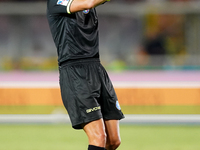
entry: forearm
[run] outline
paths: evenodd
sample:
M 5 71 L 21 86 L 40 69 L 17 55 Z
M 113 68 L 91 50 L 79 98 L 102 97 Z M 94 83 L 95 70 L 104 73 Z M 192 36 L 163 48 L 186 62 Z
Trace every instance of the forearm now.
M 73 0 L 71 4 L 70 8 L 69 8 L 71 13 L 79 11 L 93 8 L 107 1 L 108 0 Z

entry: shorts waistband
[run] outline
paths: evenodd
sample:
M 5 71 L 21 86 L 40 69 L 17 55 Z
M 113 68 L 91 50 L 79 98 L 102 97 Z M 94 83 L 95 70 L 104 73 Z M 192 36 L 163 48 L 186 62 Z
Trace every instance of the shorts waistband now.
M 67 66 L 79 63 L 95 62 L 100 62 L 100 59 L 98 58 L 88 58 L 86 59 L 80 59 L 74 60 L 70 60 L 63 62 L 62 61 L 59 65 L 59 67 L 61 67 Z

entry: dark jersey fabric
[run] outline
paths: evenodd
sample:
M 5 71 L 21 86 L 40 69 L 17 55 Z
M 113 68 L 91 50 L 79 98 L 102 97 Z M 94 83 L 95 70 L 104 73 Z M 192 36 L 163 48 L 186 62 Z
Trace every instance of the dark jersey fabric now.
M 88 58 L 99 58 L 99 48 L 98 27 L 98 20 L 95 8 L 91 9 L 87 11 L 82 11 L 70 14 L 67 13 L 66 6 L 56 4 L 58 0 L 48 0 L 47 3 L 47 17 L 52 35 L 57 49 L 58 57 L 58 63 L 60 64 L 69 60 L 72 60 Z

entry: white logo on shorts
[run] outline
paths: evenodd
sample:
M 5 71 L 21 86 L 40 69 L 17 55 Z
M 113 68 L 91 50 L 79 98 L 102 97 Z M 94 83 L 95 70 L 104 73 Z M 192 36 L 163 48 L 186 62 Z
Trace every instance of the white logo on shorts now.
M 87 113 L 92 113 L 90 112 L 96 111 L 101 109 L 99 105 L 98 107 L 91 108 L 86 110 Z

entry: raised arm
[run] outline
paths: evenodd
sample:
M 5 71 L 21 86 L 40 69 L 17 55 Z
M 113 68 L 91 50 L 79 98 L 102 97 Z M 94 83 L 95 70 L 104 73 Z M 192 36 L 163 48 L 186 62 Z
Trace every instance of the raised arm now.
M 89 9 L 93 8 L 101 4 L 107 2 L 105 1 L 110 1 L 108 0 L 48 0 L 47 7 L 48 5 L 48 11 L 52 14 L 61 14 L 66 13 L 70 14 L 76 12 Z
M 71 13 L 79 11 L 93 8 L 109 0 L 71 0 L 71 4 L 68 9 L 69 12 L 67 13 Z

